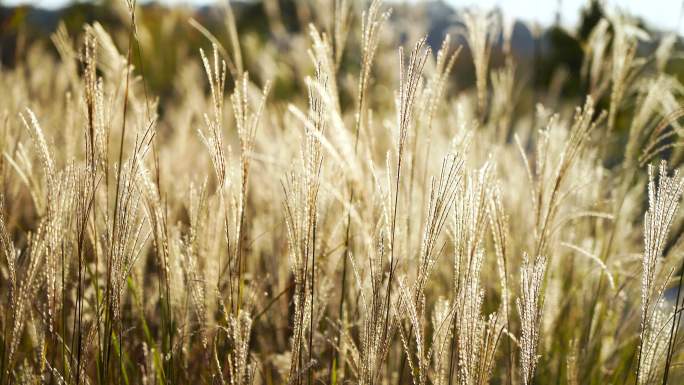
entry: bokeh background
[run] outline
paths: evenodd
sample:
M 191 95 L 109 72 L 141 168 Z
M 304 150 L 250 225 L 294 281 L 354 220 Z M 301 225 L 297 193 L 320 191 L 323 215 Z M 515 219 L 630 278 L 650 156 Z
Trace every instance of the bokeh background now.
M 519 78 L 526 82 L 526 89 L 548 89 L 551 83 L 562 97 L 577 97 L 586 93 L 579 80 L 583 55 L 583 47 L 593 26 L 605 15 L 626 14 L 636 19 L 638 24 L 649 36 L 639 42 L 639 55 L 653 53 L 664 34 L 676 34 L 675 52 L 682 45 L 682 2 L 677 0 L 627 1 L 574 0 L 544 1 L 525 0 L 447 1 L 388 2 L 394 11 L 392 21 L 394 30 L 403 31 L 398 38 L 405 41 L 408 36 L 427 34 L 429 43 L 436 51 L 445 34 L 452 33 L 457 42 L 464 45 L 464 52 L 452 75 L 459 88 L 474 86 L 474 71 L 467 47 L 459 33 L 462 29 L 459 14 L 466 8 L 475 6 L 501 12 L 503 21 L 512 27 L 512 49 L 518 63 Z M 225 20 L 225 2 L 206 0 L 166 0 L 155 2 L 140 1 L 141 8 L 137 21 L 142 52 L 137 52 L 133 62 L 143 69 L 151 91 L 163 101 L 182 91 L 174 88 L 174 76 L 180 72 L 179 66 L 190 56 L 196 59 L 199 48 L 209 48 L 210 43 L 193 25 L 193 20 L 205 27 L 222 42 L 228 42 Z M 12 67 L 26 59 L 32 46 L 41 45 L 48 49 L 57 57 L 57 52 L 50 42 L 50 36 L 62 22 L 70 36 L 79 35 L 85 23 L 99 22 L 114 38 L 119 47 L 125 47 L 129 21 L 124 2 L 119 0 L 72 1 L 64 0 L 2 0 L 0 4 L 0 49 L 2 67 Z M 251 73 L 270 77 L 275 84 L 274 97 L 285 99 L 303 85 L 295 82 L 295 67 L 284 61 L 271 71 L 255 70 L 264 49 L 286 52 L 297 46 L 294 41 L 309 23 L 330 23 L 330 15 L 320 11 L 314 12 L 311 2 L 287 0 L 265 0 L 261 1 L 231 1 L 239 32 L 243 40 L 246 68 Z M 668 63 L 668 72 L 684 81 L 684 58 L 674 56 Z M 354 65 L 358 47 L 350 46 L 346 55 L 348 63 Z M 493 52 L 493 68 L 501 61 L 501 40 Z

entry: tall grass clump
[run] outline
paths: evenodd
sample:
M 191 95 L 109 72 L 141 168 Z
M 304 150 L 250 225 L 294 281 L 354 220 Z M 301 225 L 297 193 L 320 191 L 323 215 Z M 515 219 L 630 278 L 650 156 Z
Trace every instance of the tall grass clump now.
M 512 28 L 498 12 L 467 9 L 454 33 L 433 39 L 416 11 L 422 5 L 390 5 L 374 0 L 366 4 L 347 1 L 296 1 L 291 9 L 276 1 L 263 2 L 267 31 L 242 28 L 236 3 L 216 10 L 225 30 L 215 30 L 176 8 L 163 28 L 155 29 L 145 17 L 148 9 L 130 1 L 109 5 L 124 29 L 109 31 L 97 21 L 74 31 L 62 23 L 47 42 L 37 41 L 18 54 L 16 65 L 0 68 L 0 384 L 361 384 L 469 385 L 502 384 L 678 384 L 684 380 L 681 328 L 684 223 L 678 209 L 684 185 L 679 173 L 684 157 L 681 144 L 684 88 L 673 69 L 681 53 L 675 36 L 650 34 L 625 15 L 613 14 L 597 21 L 585 39 L 575 85 L 563 84 L 561 71 L 548 85 L 529 82 L 534 63 L 514 53 Z M 173 28 L 190 26 L 201 47 L 182 40 L 171 47 L 178 62 L 169 94 L 153 95 L 155 37 L 171 37 Z M 464 69 L 473 70 L 472 83 L 460 79 Z

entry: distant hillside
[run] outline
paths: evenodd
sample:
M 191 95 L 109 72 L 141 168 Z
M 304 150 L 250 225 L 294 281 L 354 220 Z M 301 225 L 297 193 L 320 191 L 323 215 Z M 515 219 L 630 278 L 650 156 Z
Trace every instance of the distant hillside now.
M 70 34 L 77 35 L 84 24 L 97 21 L 103 24 L 108 31 L 125 38 L 128 24 L 125 13 L 113 12 L 111 6 L 105 1 L 98 5 L 91 3 L 74 4 L 59 10 L 47 10 L 30 6 L 10 7 L 0 6 L 0 49 L 2 66 L 11 67 L 33 41 L 46 40 L 55 31 L 60 21 L 64 22 Z M 145 57 L 144 66 L 151 69 L 149 78 L 152 87 L 160 96 L 172 91 L 171 81 L 177 69 L 174 64 L 180 61 L 178 55 L 196 54 L 196 50 L 186 48 L 206 46 L 207 40 L 186 22 L 191 17 L 197 19 L 221 40 L 226 39 L 221 10 L 213 6 L 206 6 L 194 8 L 171 8 L 155 3 L 145 3 L 138 21 L 146 24 L 156 42 L 153 46 L 159 51 L 148 54 L 160 60 L 153 61 Z M 580 91 L 572 88 L 572 84 L 577 84 L 582 60 L 582 40 L 601 16 L 602 10 L 596 7 L 591 14 L 584 15 L 577 31 L 570 31 L 554 26 L 548 27 L 535 36 L 524 21 L 515 21 L 512 32 L 511 47 L 520 71 L 528 71 L 522 78 L 529 79 L 539 86 L 549 82 L 558 68 L 563 68 L 569 76 L 570 87 L 566 91 L 574 94 Z M 437 51 L 446 33 L 451 33 L 457 44 L 462 44 L 465 48 L 453 74 L 460 84 L 468 85 L 473 83 L 474 75 L 471 58 L 464 38 L 456 32 L 463 29 L 460 16 L 460 11 L 439 0 L 412 5 L 396 5 L 391 22 L 400 30 L 399 20 L 407 20 L 406 13 L 418 13 L 424 20 L 428 42 Z M 268 17 L 261 3 L 238 1 L 232 3 L 240 34 L 249 29 L 265 39 L 282 40 L 281 34 L 270 31 Z M 278 4 L 282 27 L 286 30 L 293 31 L 302 30 L 302 13 L 291 0 L 279 0 Z M 496 68 L 502 61 L 501 50 L 502 40 L 501 34 L 492 53 L 492 65 Z M 647 53 L 655 49 L 656 43 L 642 43 L 638 50 Z M 164 23 L 176 19 L 177 25 L 170 32 Z M 180 38 L 185 42 L 185 52 L 177 43 Z

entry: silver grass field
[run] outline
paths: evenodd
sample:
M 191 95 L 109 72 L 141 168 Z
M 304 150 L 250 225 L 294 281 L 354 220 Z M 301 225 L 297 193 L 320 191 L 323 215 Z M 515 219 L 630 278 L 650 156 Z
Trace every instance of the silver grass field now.
M 127 24 L 126 36 L 113 36 L 99 23 L 86 24 L 75 36 L 62 24 L 45 44 L 30 47 L 24 60 L 11 69 L 0 66 L 0 385 L 19 384 L 331 384 L 387 385 L 684 384 L 684 331 L 680 325 L 684 299 L 684 217 L 678 207 L 684 188 L 681 116 L 684 85 L 667 70 L 667 62 L 680 55 L 672 36 L 652 37 L 627 16 L 615 15 L 597 22 L 583 50 L 581 98 L 560 98 L 551 83 L 529 103 L 519 102 L 531 88 L 511 50 L 511 28 L 498 13 L 472 9 L 461 12 L 462 28 L 432 51 L 419 24 L 408 23 L 398 32 L 392 3 L 316 0 L 306 1 L 311 24 L 288 36 L 289 54 L 277 53 L 277 41 L 257 48 L 253 35 L 239 35 L 231 5 L 221 9 L 228 39 L 220 39 L 198 21 L 185 19 L 207 42 L 174 74 L 172 99 L 152 94 L 139 59 L 155 51 L 135 0 L 115 4 Z M 451 80 L 458 62 L 474 68 L 475 84 L 466 87 Z M 297 86 L 285 99 L 276 95 L 283 78 Z M 645 39 L 658 46 L 652 54 L 643 54 L 637 47 Z M 273 28 L 278 29 L 277 10 L 271 9 Z

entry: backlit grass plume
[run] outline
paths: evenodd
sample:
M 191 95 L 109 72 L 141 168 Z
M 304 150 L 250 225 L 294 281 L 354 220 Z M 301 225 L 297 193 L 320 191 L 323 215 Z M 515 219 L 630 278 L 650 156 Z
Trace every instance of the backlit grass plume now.
M 234 2 L 209 13 L 124 2 L 104 2 L 107 18 L 81 26 L 65 19 L 48 39 L 36 38 L 31 23 L 3 36 L 0 94 L 0 385 L 39 384 L 404 385 L 683 384 L 681 320 L 684 280 L 684 223 L 678 209 L 684 185 L 679 173 L 683 163 L 681 44 L 676 34 L 651 31 L 628 16 L 612 12 L 590 18 L 577 34 L 560 23 L 548 31 L 535 28 L 533 54 L 517 48 L 527 25 L 495 10 L 464 10 L 452 21 L 438 3 L 327 0 Z M 437 35 L 431 18 L 437 16 L 454 25 L 456 33 Z

